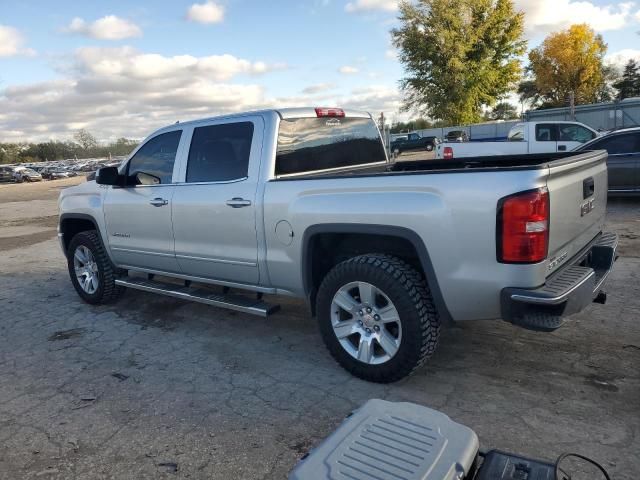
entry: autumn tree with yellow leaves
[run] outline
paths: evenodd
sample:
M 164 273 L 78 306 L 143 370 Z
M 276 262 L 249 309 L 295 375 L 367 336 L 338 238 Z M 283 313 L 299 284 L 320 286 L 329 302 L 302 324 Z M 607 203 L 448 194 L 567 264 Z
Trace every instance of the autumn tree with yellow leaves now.
M 607 88 L 608 70 L 603 61 L 608 47 L 601 37 L 585 24 L 571 25 L 567 30 L 549 34 L 540 46 L 530 51 L 528 71 L 533 77 L 528 85 L 530 96 L 540 101 L 544 107 L 558 107 L 566 105 L 569 97 L 573 94 L 576 104 L 594 103 L 603 100 L 603 95 Z M 521 90 L 525 89 L 521 84 Z

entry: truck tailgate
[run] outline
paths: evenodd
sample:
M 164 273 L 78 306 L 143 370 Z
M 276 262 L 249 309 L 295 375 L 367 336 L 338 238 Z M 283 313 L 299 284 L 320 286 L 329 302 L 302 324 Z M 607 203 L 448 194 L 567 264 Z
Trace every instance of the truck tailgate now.
M 594 239 L 603 228 L 605 219 L 608 183 L 606 159 L 607 153 L 601 150 L 554 161 L 548 163 L 549 173 L 547 184 L 550 200 L 549 247 L 547 276 L 552 273 L 577 254 Z

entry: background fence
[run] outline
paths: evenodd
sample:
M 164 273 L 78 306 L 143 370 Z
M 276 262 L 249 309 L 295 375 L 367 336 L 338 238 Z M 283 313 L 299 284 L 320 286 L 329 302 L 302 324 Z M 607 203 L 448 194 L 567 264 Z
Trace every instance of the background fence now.
M 529 110 L 524 116 L 526 121 L 577 121 L 585 124 L 597 130 L 610 130 L 625 127 L 640 126 L 640 98 L 629 98 L 621 101 L 575 106 L 573 116 L 569 107 L 540 110 Z M 508 133 L 512 126 L 522 121 L 520 120 L 489 122 L 460 126 L 415 130 L 422 136 L 435 136 L 443 139 L 449 131 L 460 130 L 466 131 L 471 141 L 493 141 L 506 140 Z

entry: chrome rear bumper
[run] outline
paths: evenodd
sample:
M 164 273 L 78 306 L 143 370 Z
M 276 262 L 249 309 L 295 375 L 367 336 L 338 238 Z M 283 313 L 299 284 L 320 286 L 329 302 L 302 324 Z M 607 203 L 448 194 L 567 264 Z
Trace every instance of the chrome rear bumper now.
M 535 330 L 554 330 L 562 325 L 564 317 L 579 312 L 592 302 L 598 295 L 604 282 L 611 271 L 615 262 L 618 239 L 617 234 L 610 232 L 602 232 L 588 248 L 571 262 L 549 277 L 543 286 L 534 289 L 508 288 L 503 289 L 501 297 L 503 319 L 512 323 Z

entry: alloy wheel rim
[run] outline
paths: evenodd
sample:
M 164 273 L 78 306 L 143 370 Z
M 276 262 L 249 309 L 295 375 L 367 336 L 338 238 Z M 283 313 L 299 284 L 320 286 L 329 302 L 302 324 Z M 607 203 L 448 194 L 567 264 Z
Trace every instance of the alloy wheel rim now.
M 75 274 L 79 284 L 83 291 L 88 294 L 94 294 L 97 290 L 99 286 L 99 276 L 98 267 L 94 257 L 90 249 L 83 245 L 79 245 L 75 250 L 73 258 Z
M 334 333 L 344 350 L 352 357 L 366 364 L 375 365 L 387 362 L 396 354 L 400 346 L 402 338 L 402 327 L 398 312 L 393 303 L 385 293 L 377 287 L 367 282 L 356 281 L 348 283 L 340 288 L 334 296 L 331 305 L 331 320 Z

